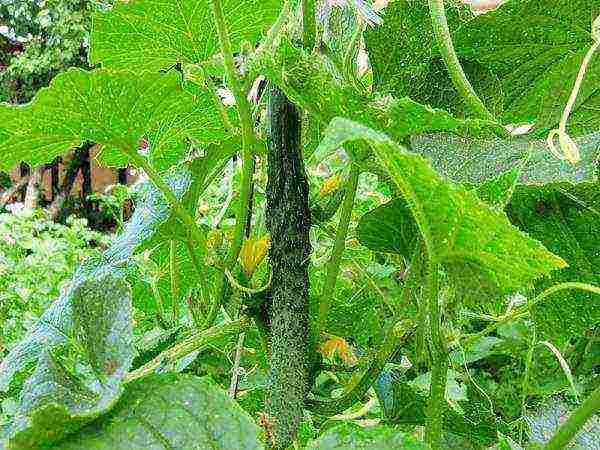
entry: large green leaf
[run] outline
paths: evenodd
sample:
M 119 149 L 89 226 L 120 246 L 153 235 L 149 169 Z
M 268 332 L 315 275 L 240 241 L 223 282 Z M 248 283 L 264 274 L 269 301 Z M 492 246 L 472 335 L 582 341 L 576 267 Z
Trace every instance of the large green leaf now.
M 419 102 L 445 109 L 459 116 L 470 116 L 472 112 L 456 91 L 438 51 L 431 23 L 427 2 L 412 2 L 408 0 L 401 0 L 391 3 L 384 11 L 384 21 L 382 25 L 370 28 L 365 31 L 365 42 L 372 68 L 375 87 L 380 92 L 387 92 L 399 97 L 408 96 Z M 474 61 L 462 61 L 464 70 L 475 89 L 491 111 L 499 116 L 502 112 L 504 95 L 500 80 L 485 67 Z M 447 18 L 451 30 L 456 29 L 460 24 L 473 18 L 467 7 L 453 3 L 447 3 Z
M 170 67 L 178 63 L 201 63 L 219 51 L 219 43 L 209 0 L 137 0 L 129 2 L 118 2 L 114 8 L 106 13 L 94 14 L 91 38 L 90 64 L 101 63 L 105 66 L 114 68 L 156 71 Z M 234 50 L 238 49 L 241 41 L 249 41 L 255 43 L 274 21 L 281 7 L 281 0 L 221 0 L 226 23 Z
M 49 349 L 67 343 L 74 333 L 73 314 L 73 303 L 78 287 L 91 280 L 97 279 L 108 273 L 124 277 L 131 274 L 130 257 L 137 251 L 141 250 L 144 246 L 161 228 L 171 213 L 169 205 L 160 192 L 149 181 L 138 186 L 135 211 L 122 233 L 117 237 L 109 248 L 102 253 L 91 257 L 84 261 L 76 271 L 70 285 L 33 325 L 24 339 L 14 346 L 0 364 L 0 391 L 7 391 L 16 373 L 26 368 L 28 364 L 36 360 L 44 349 Z M 178 198 L 182 198 L 191 183 L 191 174 L 187 169 L 183 168 L 172 173 L 166 180 Z
M 253 63 L 285 92 L 286 96 L 310 112 L 312 116 L 325 126 L 335 117 L 346 117 L 356 121 L 388 133 L 399 140 L 409 135 L 423 133 L 430 131 L 445 131 L 465 135 L 481 135 L 488 136 L 500 130 L 498 124 L 475 119 L 457 119 L 445 111 L 420 104 L 408 98 L 397 98 L 387 95 L 381 96 L 361 93 L 344 81 L 342 75 L 323 54 L 310 54 L 294 46 L 287 40 L 283 40 L 275 56 L 265 55 Z
M 384 134 L 343 118 L 336 118 L 331 123 L 318 151 L 327 152 L 349 142 L 362 140 L 370 145 L 379 163 L 388 174 L 395 188 L 402 194 L 418 230 L 426 246 L 428 255 L 434 262 L 443 264 L 447 272 L 454 280 L 454 286 L 465 300 L 481 301 L 486 296 L 495 296 L 512 292 L 529 286 L 534 280 L 564 266 L 564 261 L 546 250 L 539 242 L 532 239 L 512 226 L 504 214 L 492 209 L 480 200 L 476 194 L 447 180 L 434 171 L 423 157 L 409 152 Z M 390 215 L 405 214 L 407 209 L 397 210 L 397 204 L 384 205 Z M 392 229 L 385 235 L 394 242 L 397 230 Z
M 553 273 L 551 278 L 539 281 L 536 285 L 538 292 L 561 282 L 575 281 L 600 285 L 600 240 L 600 185 L 596 183 L 585 183 L 579 185 L 557 184 L 540 187 L 520 187 L 516 192 L 507 210 L 513 222 L 532 237 L 539 240 L 551 251 L 565 260 L 570 266 L 560 271 Z M 533 316 L 542 333 L 553 338 L 578 335 L 600 323 L 600 296 L 587 292 L 575 290 L 564 290 L 553 294 L 535 306 Z
M 151 376 L 135 382 L 127 387 L 121 401 L 107 417 L 100 419 L 56 446 L 55 450 L 134 450 L 161 449 L 202 450 L 206 449 L 221 450 L 235 450 L 239 449 L 256 450 L 264 447 L 259 439 L 260 429 L 248 415 L 218 386 L 210 378 L 199 378 L 187 375 L 164 374 Z
M 477 139 L 463 138 L 446 134 L 415 136 L 411 141 L 411 146 L 414 151 L 430 159 L 434 168 L 455 181 L 479 184 L 495 177 L 501 172 L 507 171 L 518 165 L 522 168 L 518 184 L 545 184 L 555 182 L 563 182 L 579 183 L 596 179 L 596 175 L 600 153 L 600 133 L 596 132 L 576 139 L 581 155 L 581 162 L 574 164 L 556 159 L 549 151 L 546 141 L 517 137 L 509 139 Z
M 73 308 L 74 338 L 85 354 L 86 360 L 97 381 L 91 385 L 80 377 L 70 373 L 47 350 L 41 353 L 35 373 L 26 381 L 21 394 L 20 410 L 8 432 L 7 450 L 29 450 L 36 447 L 49 445 L 111 408 L 121 395 L 123 388 L 122 381 L 133 360 L 133 327 L 131 298 L 128 286 L 122 278 L 109 273 L 83 282 L 73 291 Z
M 385 450 L 389 449 L 416 450 L 426 450 L 430 447 L 413 437 L 388 426 L 378 425 L 364 428 L 354 424 L 344 422 L 328 430 L 318 439 L 313 441 L 308 444 L 307 449 L 314 450 Z
M 145 137 L 150 140 L 150 159 L 156 168 L 166 168 L 181 160 L 187 150 L 185 139 L 190 136 L 201 142 L 214 142 L 226 137 L 209 96 L 194 96 L 182 90 L 178 73 L 158 74 L 145 73 L 139 76 L 131 72 L 114 72 L 104 69 L 89 71 L 72 69 L 54 78 L 49 87 L 40 90 L 32 102 L 23 106 L 0 105 L 0 134 L 6 137 L 0 141 L 1 169 L 9 169 L 21 161 L 36 165 L 51 162 L 54 158 L 87 141 L 94 142 L 103 146 L 101 159 L 106 163 L 125 166 L 131 159 L 127 156 L 138 152 L 140 138 Z
M 592 43 L 591 21 L 600 14 L 600 6 L 593 0 L 554 0 L 548 1 L 526 0 L 508 2 L 496 11 L 475 18 L 447 3 L 447 15 L 455 46 L 470 80 L 487 105 L 507 123 L 536 123 L 536 134 L 543 135 L 557 125 L 571 90 L 581 62 Z M 453 90 L 437 49 L 426 2 L 412 2 L 402 0 L 393 3 L 385 10 L 384 25 L 365 32 L 365 41 L 373 67 L 374 80 L 379 89 L 400 96 L 408 95 L 417 100 L 458 113 L 469 113 Z M 594 122 L 598 119 L 600 59 L 596 57 L 591 63 L 569 124 L 572 135 L 580 135 L 595 131 Z
M 460 27 L 453 38 L 459 55 L 469 60 L 478 62 L 500 78 L 505 92 L 503 121 L 510 123 L 535 123 L 538 132 L 543 135 L 549 130 L 556 127 L 569 96 L 582 60 L 592 44 L 591 23 L 600 13 L 600 4 L 595 0 L 509 1 L 496 11 L 480 16 Z M 574 136 L 597 131 L 600 106 L 600 58 L 595 57 L 590 64 L 568 126 Z

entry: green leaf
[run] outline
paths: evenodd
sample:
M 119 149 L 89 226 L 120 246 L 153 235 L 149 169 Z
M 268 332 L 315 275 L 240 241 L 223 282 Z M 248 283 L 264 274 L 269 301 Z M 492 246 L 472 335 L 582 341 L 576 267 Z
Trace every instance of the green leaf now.
M 288 40 L 283 40 L 275 56 L 269 54 L 253 62 L 259 71 L 265 74 L 285 92 L 286 96 L 311 113 L 321 124 L 326 125 L 335 117 L 346 117 L 374 128 L 388 133 L 399 140 L 409 135 L 423 133 L 429 131 L 446 131 L 459 134 L 481 136 L 489 136 L 494 132 L 500 132 L 499 125 L 491 122 L 474 119 L 457 119 L 445 111 L 426 106 L 407 98 L 397 99 L 388 95 L 384 96 L 359 93 L 355 88 L 348 85 L 327 57 L 321 54 L 310 54 L 293 46 Z M 316 154 L 317 159 L 324 156 Z
M 590 33 L 592 19 L 600 15 L 600 6 L 596 0 L 550 0 L 542 2 L 534 0 L 507 2 L 496 11 L 481 15 L 461 26 L 453 36 L 458 56 L 480 63 L 500 78 L 505 95 L 503 121 L 507 123 L 535 123 L 538 135 L 545 135 L 549 129 L 556 128 L 571 91 L 583 58 L 594 41 Z M 567 127 L 574 137 L 596 131 L 600 101 L 600 58 L 596 57 L 591 62 Z
M 76 271 L 70 285 L 33 325 L 23 340 L 14 346 L 0 364 L 0 391 L 7 391 L 16 373 L 26 368 L 28 364 L 36 360 L 44 349 L 50 349 L 68 342 L 73 335 L 73 303 L 78 287 L 90 280 L 94 280 L 108 273 L 124 277 L 130 274 L 131 270 L 129 259 L 137 251 L 141 250 L 151 237 L 155 235 L 170 216 L 171 212 L 169 205 L 157 189 L 149 181 L 138 186 L 134 213 L 126 225 L 123 233 L 116 238 L 110 247 L 101 254 L 93 256 L 84 261 Z M 184 168 L 175 170 L 165 179 L 177 197 L 181 199 L 190 186 L 191 178 L 189 171 Z
M 74 289 L 72 302 L 75 338 L 84 351 L 88 361 L 97 378 L 105 385 L 111 385 L 115 380 L 120 381 L 128 371 L 134 357 L 133 344 L 133 327 L 132 302 L 129 287 L 122 278 L 108 274 L 97 278 L 86 280 Z
M 210 378 L 199 378 L 187 375 L 164 374 L 151 376 L 137 381 L 128 386 L 121 400 L 109 415 L 91 424 L 80 432 L 69 437 L 53 449 L 60 450 L 115 450 L 179 449 L 192 450 L 236 450 L 241 449 L 253 450 L 264 448 L 259 439 L 260 429 L 248 415 L 218 386 Z
M 98 13 L 94 15 L 91 37 L 91 49 L 89 58 L 91 66 L 100 63 L 107 67 L 153 71 L 169 68 L 179 63 L 200 63 L 219 52 L 219 43 L 209 0 L 166 0 L 159 2 L 152 0 L 137 0 L 129 2 L 119 2 L 107 13 Z M 233 49 L 238 50 L 241 43 L 246 40 L 255 44 L 276 18 L 281 7 L 281 0 L 222 0 L 221 2 Z
M 426 450 L 430 448 L 426 444 L 407 434 L 400 432 L 389 426 L 378 425 L 364 428 L 354 424 L 345 422 L 326 431 L 319 439 L 309 442 L 306 449 L 319 450 L 382 450 L 392 449 L 415 450 Z
M 425 244 L 429 258 L 444 266 L 463 300 L 481 301 L 485 298 L 507 294 L 529 286 L 534 280 L 564 266 L 564 261 L 549 252 L 538 242 L 530 238 L 511 225 L 505 215 L 488 207 L 473 193 L 443 178 L 433 170 L 425 159 L 408 151 L 383 134 L 346 119 L 336 117 L 329 126 L 320 150 L 325 151 L 338 148 L 345 143 L 359 140 L 366 141 L 371 147 L 379 163 L 388 174 L 395 188 L 402 194 L 407 206 L 399 209 L 396 203 L 389 203 L 380 208 L 386 208 L 389 215 L 405 215 L 408 210 Z M 388 251 L 403 247 L 395 229 L 385 233 L 391 244 Z
M 430 159 L 434 168 L 455 181 L 478 184 L 494 178 L 501 172 L 509 171 L 516 166 L 520 166 L 522 172 L 518 180 L 519 184 L 545 184 L 555 182 L 565 182 L 578 183 L 595 180 L 600 152 L 600 133 L 596 132 L 576 139 L 581 155 L 581 161 L 575 165 L 556 159 L 550 152 L 545 140 L 534 140 L 521 137 L 509 139 L 477 139 L 461 138 L 447 134 L 417 136 L 412 139 L 411 146 L 414 151 Z
M 499 434 L 500 438 L 499 442 L 498 443 L 498 450 L 525 450 L 521 446 L 510 438 L 510 437 Z
M 445 109 L 459 116 L 469 116 L 471 112 L 454 88 L 438 50 L 432 26 L 427 2 L 414 2 L 407 0 L 401 0 L 390 3 L 383 11 L 384 20 L 382 25 L 368 28 L 365 32 L 365 43 L 373 71 L 374 82 L 378 92 L 387 92 L 399 97 L 408 96 L 419 102 Z M 486 105 L 496 114 L 501 114 L 504 100 L 503 88 L 498 78 L 478 62 L 461 61 L 468 78 Z M 446 6 L 447 18 L 451 30 L 455 30 L 460 24 L 473 18 L 466 6 L 448 2 Z
M 49 87 L 40 90 L 32 102 L 23 106 L 0 105 L 0 135 L 6 136 L 0 143 L 0 169 L 9 169 L 21 161 L 36 165 L 51 162 L 54 158 L 87 141 L 94 142 L 103 146 L 101 159 L 106 164 L 125 165 L 131 162 L 131 155 L 137 155 L 140 138 L 148 137 L 151 150 L 150 160 L 157 169 L 166 168 L 181 160 L 187 151 L 186 138 L 191 137 L 201 142 L 213 142 L 226 138 L 209 96 L 195 97 L 182 90 L 178 73 L 137 75 L 131 72 L 114 72 L 104 69 L 89 71 L 71 69 L 54 78 Z
M 133 360 L 133 326 L 131 298 L 129 288 L 122 278 L 110 274 L 83 282 L 73 292 L 73 305 L 74 338 L 83 349 L 89 364 L 97 379 L 91 388 L 79 377 L 69 373 L 46 349 L 40 356 L 36 370 L 26 382 L 21 393 L 20 410 L 9 431 L 7 445 L 8 450 L 29 450 L 36 447 L 49 445 L 111 408 L 121 395 L 123 389 L 122 381 Z
M 600 244 L 597 237 L 600 233 L 600 191 L 598 183 L 584 183 L 579 185 L 557 184 L 540 187 L 527 186 L 518 188 L 507 210 L 514 224 L 534 238 L 539 240 L 551 251 L 566 261 L 569 266 L 561 271 L 553 273 L 551 278 L 539 281 L 536 285 L 536 290 L 540 292 L 558 283 L 576 281 L 600 286 Z M 533 316 L 542 334 L 554 338 L 578 335 L 600 323 L 600 296 L 587 292 L 576 290 L 566 290 L 555 293 L 536 305 L 533 311 Z
M 358 224 L 357 233 L 360 243 L 373 251 L 398 253 L 408 258 L 411 256 L 418 242 L 415 238 L 418 234 L 418 229 L 413 219 L 409 208 L 406 202 L 403 198 L 397 198 L 384 205 L 373 210 L 362 216 Z

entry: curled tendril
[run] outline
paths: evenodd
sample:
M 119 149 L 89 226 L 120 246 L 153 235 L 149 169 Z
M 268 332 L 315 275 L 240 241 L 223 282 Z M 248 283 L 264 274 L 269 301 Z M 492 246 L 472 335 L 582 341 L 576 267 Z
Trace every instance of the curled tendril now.
M 570 97 L 565 108 L 558 128 L 550 131 L 547 139 L 547 143 L 551 153 L 559 160 L 566 160 L 572 164 L 577 164 L 580 160 L 580 152 L 576 143 L 568 134 L 566 130 L 567 121 L 571 113 L 579 92 L 584 77 L 588 66 L 595 52 L 600 46 L 600 16 L 592 23 L 592 35 L 594 42 L 587 53 L 582 63 Z M 555 140 L 557 135 L 561 152 L 555 145 Z

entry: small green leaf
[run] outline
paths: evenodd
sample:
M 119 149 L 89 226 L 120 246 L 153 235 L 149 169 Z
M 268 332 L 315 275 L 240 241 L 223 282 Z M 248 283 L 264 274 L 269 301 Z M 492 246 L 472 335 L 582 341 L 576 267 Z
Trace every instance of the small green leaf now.
M 209 0 L 164 0 L 158 3 L 154 0 L 137 0 L 129 2 L 118 2 L 108 13 L 96 13 L 93 18 L 91 40 L 90 65 L 101 63 L 106 67 L 156 72 L 160 69 L 167 69 L 179 63 L 200 63 L 219 52 L 219 42 Z M 257 42 L 261 36 L 269 27 L 277 16 L 281 7 L 281 0 L 222 0 L 221 2 L 233 49 L 237 51 L 242 41 Z
M 8 137 L 0 141 L 1 169 L 9 169 L 21 161 L 36 165 L 51 162 L 55 158 L 86 141 L 95 142 L 103 147 L 101 158 L 105 164 L 126 165 L 130 162 L 130 155 L 138 153 L 141 138 L 148 138 L 150 148 L 150 160 L 157 169 L 169 167 L 182 159 L 187 151 L 186 138 L 192 137 L 201 142 L 214 142 L 226 137 L 208 94 L 202 97 L 194 97 L 182 90 L 178 73 L 137 75 L 130 72 L 114 72 L 104 69 L 90 71 L 71 69 L 54 78 L 49 87 L 40 90 L 32 102 L 23 106 L 0 105 L 0 133 Z
M 426 450 L 430 447 L 413 437 L 388 426 L 379 425 L 364 428 L 351 423 L 343 423 L 328 430 L 318 439 L 311 442 L 307 445 L 307 449 L 314 450 L 386 450 L 390 449 L 415 450 Z
M 425 244 L 429 258 L 443 265 L 451 278 L 460 298 L 467 301 L 481 301 L 526 288 L 536 279 L 565 266 L 564 261 L 546 250 L 540 243 L 530 238 L 511 225 L 504 214 L 489 208 L 473 193 L 444 179 L 434 171 L 425 159 L 408 151 L 383 134 L 346 119 L 336 118 L 330 125 L 321 146 L 322 151 L 338 148 L 345 143 L 362 139 L 369 143 L 379 162 L 389 175 L 394 186 L 403 196 L 406 206 L 391 202 L 381 207 L 387 211 L 378 213 L 377 218 L 386 215 L 405 215 L 410 211 L 410 218 L 393 219 L 400 224 L 412 219 Z M 390 229 L 385 235 L 389 243 L 388 251 L 407 248 L 397 229 Z
M 256 450 L 264 447 L 259 439 L 260 429 L 248 415 L 218 386 L 211 379 L 185 375 L 167 374 L 163 375 L 153 375 L 135 382 L 128 386 L 121 400 L 110 414 L 89 425 L 81 431 L 69 437 L 55 447 L 56 450 L 116 450 L 178 449 L 193 450 Z

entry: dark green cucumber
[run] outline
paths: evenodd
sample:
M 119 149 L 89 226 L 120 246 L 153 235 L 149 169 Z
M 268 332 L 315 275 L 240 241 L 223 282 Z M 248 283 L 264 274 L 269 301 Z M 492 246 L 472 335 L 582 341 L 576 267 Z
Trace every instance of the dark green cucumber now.
M 282 448 L 290 444 L 296 435 L 299 424 L 303 416 L 303 408 L 308 392 L 309 346 L 309 285 L 308 268 L 310 251 L 309 231 L 311 224 L 309 201 L 309 188 L 302 157 L 300 134 L 301 121 L 299 111 L 277 87 L 269 91 L 267 136 L 268 146 L 268 172 L 266 220 L 272 238 L 269 256 L 272 273 L 270 313 L 270 363 L 271 377 L 269 395 L 267 400 L 268 412 L 275 425 L 275 447 Z

